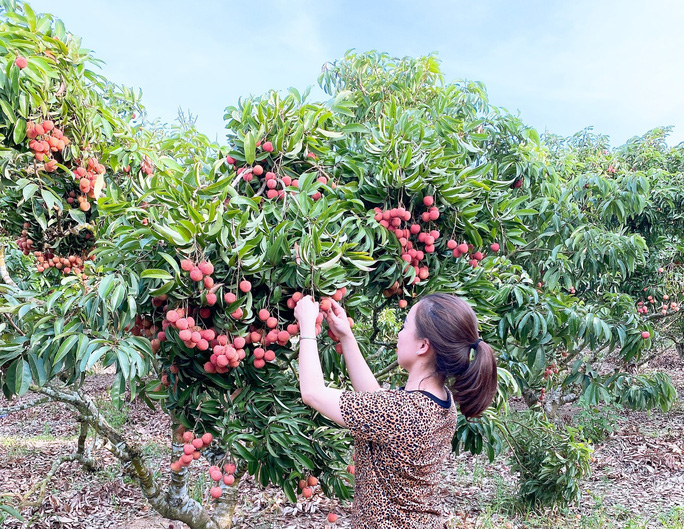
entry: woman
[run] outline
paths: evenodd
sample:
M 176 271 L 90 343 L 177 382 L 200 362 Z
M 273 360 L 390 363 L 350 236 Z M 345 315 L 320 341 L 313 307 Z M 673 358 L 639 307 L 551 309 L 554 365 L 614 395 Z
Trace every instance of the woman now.
M 359 350 L 343 308 L 333 300 L 331 309 L 325 315 L 330 329 L 339 339 L 354 391 L 344 391 L 326 387 L 318 355 L 315 328 L 319 307 L 310 296 L 303 297 L 294 309 L 300 328 L 299 378 L 303 402 L 352 432 L 354 442 L 356 467 L 352 527 L 358 529 L 445 528 L 437 487 L 443 463 L 451 449 L 451 442 L 456 430 L 457 413 L 454 401 L 458 403 L 460 412 L 468 418 L 477 417 L 491 404 L 497 387 L 496 361 L 492 349 L 478 337 L 478 322 L 472 308 L 456 296 L 431 293 L 412 307 L 398 336 L 397 349 L 398 363 L 409 373 L 405 387 L 393 390 L 382 390 Z M 445 386 L 447 379 L 451 380 L 450 389 Z

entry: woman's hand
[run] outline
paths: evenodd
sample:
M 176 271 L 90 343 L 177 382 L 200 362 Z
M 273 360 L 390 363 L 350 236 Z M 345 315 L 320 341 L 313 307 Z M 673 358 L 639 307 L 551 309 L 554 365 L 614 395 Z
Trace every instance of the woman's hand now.
M 330 329 L 339 339 L 345 338 L 353 336 L 349 322 L 345 311 L 339 303 L 330 297 L 331 307 L 327 314 L 327 322 Z
M 294 310 L 294 314 L 299 323 L 300 330 L 309 327 L 314 328 L 319 312 L 319 303 L 314 301 L 312 297 L 309 295 L 302 298 L 296 305 Z

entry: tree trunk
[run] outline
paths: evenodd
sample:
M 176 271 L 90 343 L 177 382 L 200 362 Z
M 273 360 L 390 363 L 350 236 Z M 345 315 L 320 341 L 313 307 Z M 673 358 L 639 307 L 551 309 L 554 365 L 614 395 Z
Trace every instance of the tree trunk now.
M 224 494 L 213 514 L 201 504 L 190 497 L 187 490 L 187 469 L 183 468 L 178 472 L 173 472 L 168 491 L 164 493 L 145 464 L 139 447 L 130 443 L 108 424 L 91 399 L 80 392 L 71 390 L 65 387 L 56 387 L 52 386 L 40 387 L 32 386 L 32 390 L 47 396 L 52 400 L 66 403 L 77 409 L 92 428 L 108 441 L 107 449 L 121 461 L 123 467 L 138 483 L 145 497 L 156 511 L 166 518 L 183 522 L 193 529 L 230 529 L 237 500 L 237 482 L 231 487 L 224 487 Z M 172 444 L 172 455 L 176 461 L 182 452 L 182 444 L 174 437 Z

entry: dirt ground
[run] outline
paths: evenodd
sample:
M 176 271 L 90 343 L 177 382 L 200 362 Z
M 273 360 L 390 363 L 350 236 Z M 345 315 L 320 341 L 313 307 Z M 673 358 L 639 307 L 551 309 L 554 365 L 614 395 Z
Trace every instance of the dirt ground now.
M 540 518 L 506 513 L 505 506 L 514 492 L 515 480 L 502 457 L 491 464 L 485 457 L 464 454 L 451 456 L 444 471 L 440 493 L 450 517 L 449 527 L 512 527 L 516 528 L 553 527 L 684 527 L 684 515 L 670 526 L 658 518 L 678 507 L 684 508 L 684 365 L 674 352 L 658 359 L 654 368 L 667 370 L 679 393 L 677 405 L 669 412 L 625 412 L 620 415 L 616 432 L 595 450 L 592 476 L 582 484 L 583 496 L 579 505 L 564 515 L 549 512 Z M 78 463 L 65 463 L 46 487 L 45 500 L 38 506 L 21 511 L 28 521 L 24 524 L 7 519 L 3 527 L 40 529 L 47 528 L 84 529 L 116 528 L 137 529 L 182 529 L 185 525 L 160 518 L 149 506 L 131 480 L 123 476 L 118 462 L 104 450 L 95 453 L 103 467 L 97 472 L 85 472 Z M 64 405 L 52 403 L 0 417 L 0 494 L 24 494 L 48 472 L 54 459 L 75 451 L 78 432 L 74 413 Z M 337 500 L 324 497 L 318 486 L 312 499 L 294 505 L 281 492 L 272 487 L 264 488 L 247 476 L 239 483 L 240 499 L 233 527 L 261 529 L 304 529 L 329 527 L 326 518 L 330 511 L 340 515 L 335 527 L 350 527 L 350 505 L 341 505 Z M 109 420 L 120 422 L 143 448 L 151 468 L 162 474 L 168 473 L 169 423 L 164 413 L 150 411 L 143 403 L 133 402 L 122 413 L 111 408 Z M 106 404 L 112 376 L 105 374 L 89 377 L 88 392 Z M 207 494 L 206 472 L 192 465 L 196 494 Z M 6 407 L 8 402 L 0 398 L 0 408 Z M 29 395 L 18 401 L 36 398 Z

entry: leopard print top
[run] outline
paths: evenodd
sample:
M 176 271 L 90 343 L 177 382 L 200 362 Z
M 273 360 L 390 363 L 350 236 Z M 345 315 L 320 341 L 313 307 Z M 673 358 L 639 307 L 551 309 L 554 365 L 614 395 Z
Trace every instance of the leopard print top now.
M 442 400 L 425 391 L 406 391 L 402 388 L 370 392 L 344 391 L 340 398 L 341 414 L 354 438 L 355 460 L 355 477 L 352 529 L 440 529 L 446 527 L 439 499 L 437 486 L 442 466 L 451 448 L 451 442 L 456 430 L 457 410 L 451 393 L 447 388 L 447 401 Z

